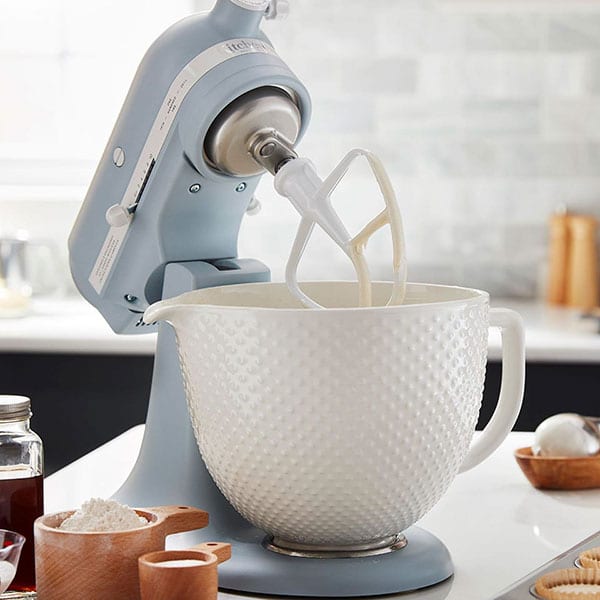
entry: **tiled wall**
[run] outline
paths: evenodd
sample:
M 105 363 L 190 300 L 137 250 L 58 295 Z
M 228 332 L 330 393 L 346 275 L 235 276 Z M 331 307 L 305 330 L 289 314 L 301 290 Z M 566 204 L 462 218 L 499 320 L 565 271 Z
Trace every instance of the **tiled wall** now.
M 462 0 L 290 0 L 292 12 L 288 20 L 264 25 L 279 52 L 311 89 L 314 103 L 313 123 L 300 149 L 326 174 L 348 149 L 358 145 L 372 148 L 384 158 L 396 187 L 405 221 L 411 278 L 480 286 L 498 295 L 535 296 L 543 279 L 547 216 L 559 205 L 600 215 L 600 0 Z M 59 178 L 53 165 L 69 159 L 66 183 L 85 185 L 103 146 L 135 66 L 145 46 L 164 25 L 186 13 L 192 0 L 111 1 L 37 0 L 16 3 L 0 0 L 0 89 L 5 90 L 5 81 L 21 93 L 0 97 L 0 183 L 21 183 L 24 178 L 40 184 Z M 297 220 L 293 209 L 275 195 L 267 177 L 259 188 L 264 211 L 244 224 L 239 253 L 264 259 L 280 279 Z M 361 165 L 335 198 L 355 228 L 376 209 L 376 188 Z M 302 277 L 352 277 L 345 260 L 319 235 L 310 249 Z M 388 247 L 382 234 L 372 243 L 371 256 L 375 276 L 388 276 Z M 27 116 L 26 120 L 4 118 L 8 109 Z M 39 45 L 30 45 L 24 32 L 32 28 Z M 197 8 L 210 7 L 212 0 L 196 0 Z
M 551 211 L 560 204 L 600 215 L 600 2 L 546 1 L 530 2 L 482 0 L 459 4 L 455 2 L 331 0 L 291 2 L 295 9 L 291 21 L 268 25 L 274 40 L 312 90 L 315 106 L 313 126 L 302 149 L 316 157 L 326 172 L 348 147 L 365 144 L 383 155 L 392 174 L 405 218 L 411 278 L 478 285 L 497 294 L 535 295 L 541 286 L 546 249 L 546 222 Z M 360 198 L 350 192 L 339 202 L 360 202 Z M 311 19 L 311 28 L 301 27 Z M 269 214 L 277 222 L 284 218 Z

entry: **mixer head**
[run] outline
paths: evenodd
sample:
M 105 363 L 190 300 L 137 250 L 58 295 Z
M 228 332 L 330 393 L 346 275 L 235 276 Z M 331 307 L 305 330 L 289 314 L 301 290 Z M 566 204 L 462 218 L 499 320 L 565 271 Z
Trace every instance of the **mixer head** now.
M 307 90 L 276 52 L 259 27 L 268 7 L 271 14 L 275 5 L 267 0 L 217 0 L 212 13 L 191 16 L 173 26 L 157 39 L 142 61 L 84 202 L 69 241 L 72 276 L 81 294 L 100 311 L 116 333 L 144 333 L 156 330 L 155 325 L 145 325 L 140 317 L 148 306 L 163 297 L 167 264 L 198 261 L 215 267 L 206 285 L 218 285 L 225 278 L 221 261 L 237 258 L 237 239 L 242 219 L 253 202 L 253 194 L 265 168 L 247 152 L 252 136 L 260 132 L 273 132 L 290 147 L 299 141 L 310 119 L 310 100 Z M 250 281 L 269 276 L 264 264 L 260 273 L 236 273 Z M 277 3 L 277 13 L 284 4 Z

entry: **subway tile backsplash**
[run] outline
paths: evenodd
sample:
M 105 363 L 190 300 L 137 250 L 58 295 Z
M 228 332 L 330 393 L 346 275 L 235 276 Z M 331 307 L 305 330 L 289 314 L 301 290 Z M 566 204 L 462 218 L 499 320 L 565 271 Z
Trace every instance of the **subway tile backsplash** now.
M 479 286 L 497 295 L 536 296 L 543 285 L 549 214 L 560 205 L 600 216 L 600 0 L 588 0 L 583 12 L 570 0 L 536 0 L 516 9 L 519 2 L 472 0 L 466 9 L 452 0 L 291 0 L 290 18 L 264 25 L 278 51 L 310 89 L 314 101 L 312 124 L 299 150 L 314 160 L 324 176 L 353 145 L 366 146 L 381 154 L 388 166 L 404 213 L 411 279 Z M 210 8 L 213 0 L 178 0 L 168 6 L 157 0 L 146 27 L 128 28 L 125 23 L 138 20 L 149 2 L 121 2 L 110 0 L 113 11 L 92 9 L 100 2 L 23 1 L 21 18 L 0 37 L 0 77 L 24 93 L 21 101 L 13 94 L 0 99 L 0 113 L 7 106 L 25 122 L 0 120 L 0 184 L 26 183 L 26 160 L 18 152 L 32 154 L 31 164 L 62 160 L 71 179 L 62 183 L 86 187 L 148 36 L 190 10 Z M 273 268 L 274 277 L 280 279 L 298 220 L 292 208 L 272 191 L 271 178 L 265 178 L 259 189 L 264 211 L 243 224 L 239 254 L 261 258 Z M 312 244 L 301 273 L 306 278 L 353 276 L 343 258 L 331 251 L 325 239 L 319 236 Z M 335 201 L 354 217 L 368 213 L 366 202 L 377 209 L 376 188 L 367 178 L 368 170 L 358 167 Z M 0 194 L 0 218 L 4 229 L 17 225 L 27 228 L 39 196 L 15 205 Z M 376 241 L 371 252 L 373 274 L 383 279 L 390 274 L 384 241 Z M 23 65 L 43 83 L 44 102 L 39 102 L 28 79 L 22 76 Z M 29 26 L 40 33 L 33 46 L 20 41 L 18 29 Z M 58 214 L 74 216 L 76 205 L 70 197 Z M 40 168 L 51 174 L 48 183 L 56 185 L 56 170 Z M 0 12 L 18 9 L 0 0 Z M 33 174 L 35 185 L 43 185 L 43 177 Z M 65 226 L 51 228 L 64 237 Z M 38 155 L 30 148 L 39 143 Z

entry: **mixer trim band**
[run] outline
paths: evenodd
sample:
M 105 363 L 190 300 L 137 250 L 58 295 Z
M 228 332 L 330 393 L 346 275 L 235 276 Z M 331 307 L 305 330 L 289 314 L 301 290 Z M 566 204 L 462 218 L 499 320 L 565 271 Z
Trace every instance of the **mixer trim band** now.
M 186 65 L 171 84 L 147 138 L 124 195 L 119 204 L 126 209 L 134 209 L 140 201 L 144 186 L 149 177 L 149 173 L 157 158 L 187 94 L 198 81 L 210 71 L 224 62 L 237 56 L 253 53 L 259 53 L 278 56 L 274 49 L 264 41 L 253 38 L 237 38 L 218 43 L 199 54 Z M 132 222 L 132 218 L 124 225 L 110 228 L 88 279 L 95 291 L 101 293 L 114 265 L 120 249 Z
M 234 4 L 248 10 L 257 11 L 265 11 L 269 6 L 271 0 L 229 0 Z

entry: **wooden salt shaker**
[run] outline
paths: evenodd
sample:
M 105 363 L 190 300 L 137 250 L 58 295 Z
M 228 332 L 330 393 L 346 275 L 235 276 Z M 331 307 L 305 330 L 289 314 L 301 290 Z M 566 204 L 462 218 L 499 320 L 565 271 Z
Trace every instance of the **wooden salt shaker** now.
M 87 600 L 140 600 L 138 569 L 138 558 L 143 554 L 164 549 L 166 536 L 202 528 L 208 524 L 208 513 L 191 507 L 179 506 L 166 506 L 136 510 L 137 514 L 147 519 L 149 524 L 136 529 L 113 532 L 75 532 L 58 529 L 61 523 L 75 511 L 46 515 L 39 518 L 34 523 L 37 600 L 62 600 L 80 598 Z
M 141 594 L 141 600 L 216 600 L 218 592 L 218 578 L 217 565 L 231 558 L 231 544 L 211 542 L 199 545 L 189 550 L 153 552 L 140 557 L 138 563 Z

